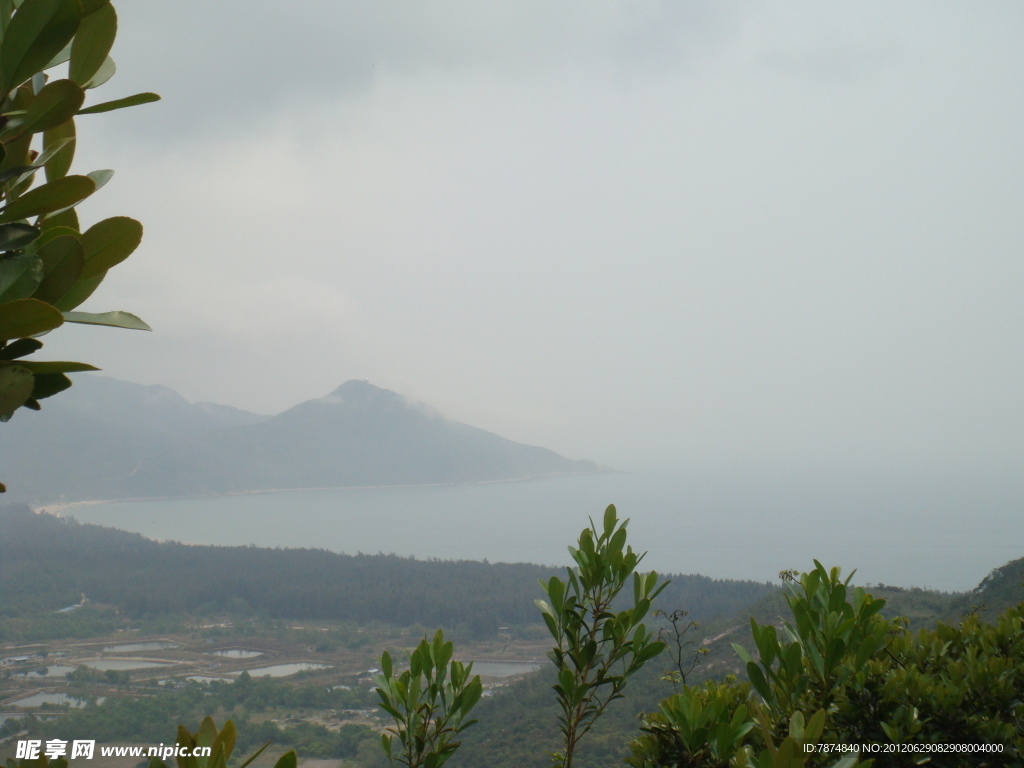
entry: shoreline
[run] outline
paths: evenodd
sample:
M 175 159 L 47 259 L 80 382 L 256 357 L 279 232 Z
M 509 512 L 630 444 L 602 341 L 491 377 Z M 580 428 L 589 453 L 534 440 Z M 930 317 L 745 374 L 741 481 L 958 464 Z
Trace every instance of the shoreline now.
M 104 499 L 92 499 L 49 503 L 37 505 L 28 504 L 35 514 L 48 514 L 61 518 L 64 513 L 73 508 L 106 504 L 175 500 L 208 499 L 254 495 L 311 491 L 362 490 L 401 488 L 422 488 L 489 485 L 496 484 L 526 482 L 553 478 L 589 475 L 624 474 L 621 470 L 606 470 L 586 472 L 569 472 L 549 473 L 525 477 L 474 481 L 396 484 L 356 485 L 265 489 L 173 496 L 135 497 Z

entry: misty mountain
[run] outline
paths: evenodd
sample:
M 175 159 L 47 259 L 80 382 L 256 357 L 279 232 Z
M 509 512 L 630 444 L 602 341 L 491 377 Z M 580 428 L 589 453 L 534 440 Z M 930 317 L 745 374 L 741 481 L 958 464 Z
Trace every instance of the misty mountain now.
M 523 479 L 545 475 L 598 471 L 594 462 L 569 460 L 547 449 L 516 443 L 489 432 L 448 419 L 431 408 L 364 381 L 349 381 L 324 398 L 307 401 L 273 417 L 208 403 L 192 404 L 167 387 L 139 385 L 96 376 L 79 376 L 73 388 L 46 402 L 40 413 L 21 412 L 0 430 L 0 470 L 12 498 L 40 502 L 97 498 L 127 498 L 194 495 L 299 488 L 475 482 Z

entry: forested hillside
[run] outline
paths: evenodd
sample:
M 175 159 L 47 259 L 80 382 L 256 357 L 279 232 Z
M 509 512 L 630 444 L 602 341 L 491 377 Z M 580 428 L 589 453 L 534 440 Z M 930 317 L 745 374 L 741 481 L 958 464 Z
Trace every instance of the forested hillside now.
M 200 546 L 154 542 L 139 535 L 30 512 L 26 506 L 0 506 L 0 613 L 10 616 L 54 610 L 79 602 L 83 594 L 91 603 L 110 605 L 129 616 L 144 617 L 172 614 L 246 611 L 270 617 L 374 621 L 461 629 L 475 635 L 494 632 L 499 626 L 539 622 L 533 600 L 541 594 L 537 583 L 560 570 L 529 564 L 484 563 L 472 561 L 422 561 L 390 555 L 342 555 L 322 550 Z M 700 620 L 731 615 L 774 590 L 773 585 L 747 581 L 715 580 L 702 576 L 677 575 L 659 601 L 667 609 L 684 607 Z

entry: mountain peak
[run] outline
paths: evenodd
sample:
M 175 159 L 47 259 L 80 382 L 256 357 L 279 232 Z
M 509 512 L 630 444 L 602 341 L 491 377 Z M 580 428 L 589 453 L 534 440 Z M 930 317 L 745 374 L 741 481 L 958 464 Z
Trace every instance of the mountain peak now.
M 359 406 L 389 404 L 395 404 L 412 405 L 408 399 L 397 393 L 371 384 L 368 379 L 352 379 L 344 383 L 327 395 L 311 402 L 326 404 L 345 404 L 351 406 Z
M 63 494 L 68 499 L 170 496 L 244 492 L 273 489 L 435 484 L 523 479 L 547 475 L 596 471 L 592 463 L 569 460 L 547 449 L 517 443 L 442 416 L 431 407 L 363 379 L 346 381 L 325 397 L 310 400 L 269 418 L 209 404 L 191 405 L 170 390 L 151 390 L 111 380 L 97 380 L 94 388 L 83 387 L 82 413 L 45 409 L 29 431 L 4 429 L 6 439 L 15 438 L 14 450 L 2 450 L 12 486 L 25 496 L 43 502 Z M 117 422 L 87 417 L 97 403 L 118 403 L 124 411 Z M 180 407 L 167 409 L 163 400 L 176 398 Z M 125 397 L 121 390 L 142 393 L 137 397 Z M 7 465 L 7 455 L 14 456 L 14 466 Z M 153 428 L 166 423 L 179 428 Z

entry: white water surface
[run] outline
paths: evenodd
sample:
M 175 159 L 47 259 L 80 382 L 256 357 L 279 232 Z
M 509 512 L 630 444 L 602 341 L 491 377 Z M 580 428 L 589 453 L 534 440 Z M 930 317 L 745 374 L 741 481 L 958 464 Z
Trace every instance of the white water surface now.
M 468 485 L 293 491 L 188 499 L 117 502 L 78 506 L 64 512 L 77 520 L 141 533 L 150 538 L 199 544 L 319 548 L 344 553 L 389 553 L 420 558 L 461 559 L 565 565 L 570 561 L 567 550 L 591 515 L 598 521 L 607 503 L 616 503 L 621 517 L 630 517 L 630 542 L 636 550 L 649 551 L 644 566 L 664 572 L 704 574 L 716 578 L 774 580 L 782 569 L 810 569 L 813 559 L 858 571 L 855 582 L 928 587 L 951 591 L 970 590 L 994 568 L 1024 555 L 1024 482 L 970 482 L 953 477 L 930 479 L 852 477 L 841 480 L 814 478 L 718 478 L 659 473 L 568 476 L 530 481 Z

